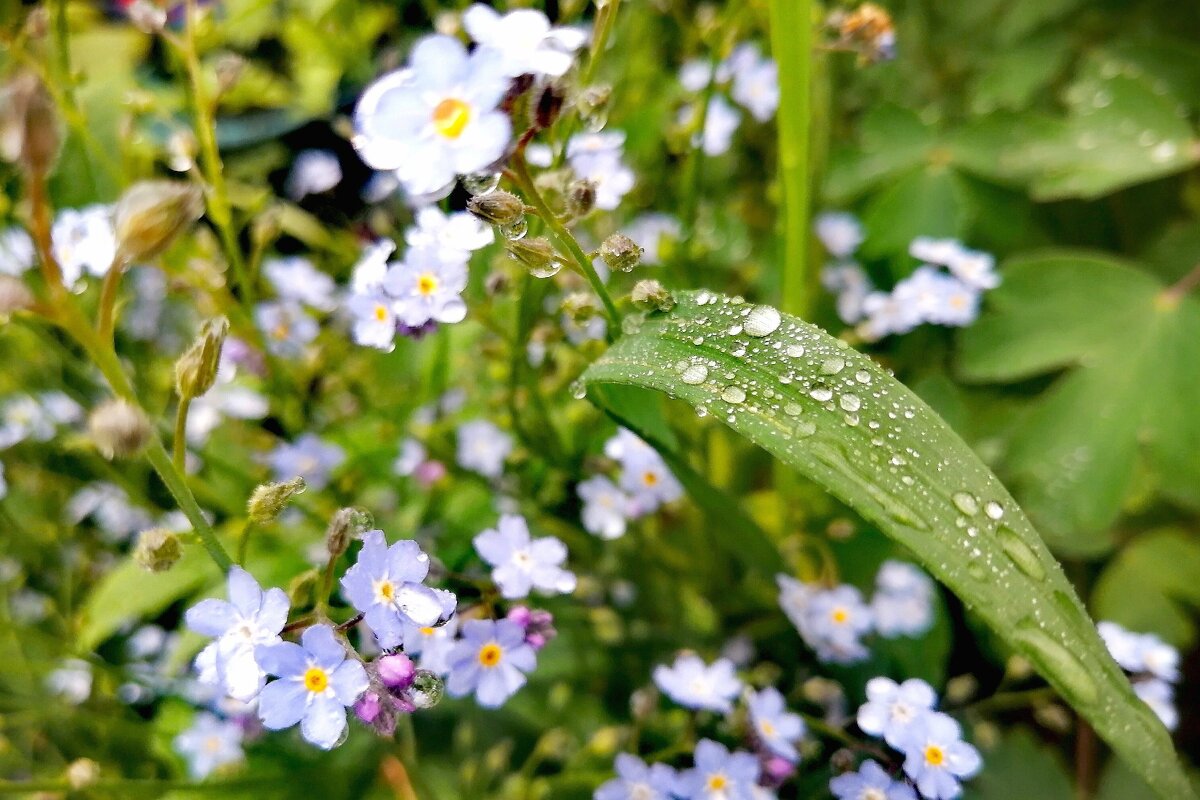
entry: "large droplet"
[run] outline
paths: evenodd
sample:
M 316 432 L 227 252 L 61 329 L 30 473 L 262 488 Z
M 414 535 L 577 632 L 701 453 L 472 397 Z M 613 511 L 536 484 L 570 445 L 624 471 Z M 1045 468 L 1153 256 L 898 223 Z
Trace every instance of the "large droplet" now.
M 1026 656 L 1045 673 L 1053 674 L 1063 686 L 1064 692 L 1070 700 L 1087 705 L 1096 701 L 1098 694 L 1097 686 L 1089 670 L 1079 658 L 1029 618 L 1019 623 L 1014 633 L 1016 637 L 1027 649 Z
M 845 366 L 845 359 L 838 356 L 834 356 L 824 360 L 821 365 L 821 372 L 825 374 L 831 375 L 839 373 Z
M 807 437 L 812 435 L 816 432 L 817 428 L 816 424 L 810 420 L 799 420 L 795 427 L 795 434 L 799 437 Z
M 697 385 L 702 383 L 708 378 L 708 368 L 703 364 L 692 364 L 685 367 L 680 376 L 682 382 L 689 385 Z
M 1045 578 L 1045 568 L 1037 554 L 1015 531 L 1005 526 L 1001 526 L 996 533 L 999 543 L 1008 557 L 1020 571 L 1032 579 L 1041 580 Z
M 819 402 L 827 402 L 832 398 L 833 394 L 832 389 L 823 384 L 818 384 L 812 388 L 809 393 L 811 397 Z
M 746 398 L 746 392 L 739 386 L 732 384 L 725 387 L 720 395 L 722 399 L 732 404 L 741 404 Z
M 855 412 L 859 410 L 861 406 L 861 400 L 857 395 L 848 393 L 840 396 L 839 403 L 842 409 L 848 412 Z
M 957 492 L 952 495 L 952 501 L 956 508 L 962 513 L 969 516 L 977 514 L 979 510 L 979 506 L 977 498 L 973 495 L 967 492 Z
M 499 185 L 501 178 L 501 173 L 496 172 L 492 173 L 475 173 L 463 176 L 462 181 L 462 185 L 467 192 L 473 195 L 485 195 L 494 191 Z
M 784 413 L 790 416 L 799 416 L 802 412 L 802 407 L 799 403 L 793 402 L 787 402 L 783 407 Z
M 794 358 L 798 358 L 804 355 L 805 349 L 802 345 L 796 344 L 791 344 L 786 347 L 784 351 L 787 356 Z
M 997 501 L 988 501 L 984 507 L 985 514 L 992 520 L 998 520 L 1002 518 L 1004 514 L 1004 509 Z
M 754 307 L 744 319 L 744 331 L 747 335 L 759 338 L 767 336 L 775 331 L 781 323 L 781 316 L 778 310 L 770 306 L 760 305 Z

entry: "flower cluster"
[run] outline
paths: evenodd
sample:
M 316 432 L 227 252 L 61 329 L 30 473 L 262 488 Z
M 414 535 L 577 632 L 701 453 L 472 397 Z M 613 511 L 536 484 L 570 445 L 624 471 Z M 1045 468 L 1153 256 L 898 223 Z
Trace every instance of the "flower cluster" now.
M 866 272 L 852 257 L 865 237 L 858 219 L 844 212 L 825 212 L 815 220 L 816 234 L 834 261 L 823 270 L 822 283 L 835 296 L 838 313 L 844 322 L 857 325 L 857 331 L 866 341 L 876 341 L 889 335 L 906 333 L 925 323 L 953 327 L 969 326 L 978 316 L 982 293 L 999 285 L 1000 277 L 995 271 L 995 259 L 991 254 L 969 249 L 956 240 L 918 237 L 909 245 L 909 255 L 921 262 L 912 273 L 896 283 L 890 292 L 877 290 Z
M 1132 676 L 1134 691 L 1154 712 L 1169 730 L 1173 730 L 1178 726 L 1179 717 L 1174 698 L 1175 685 L 1180 679 L 1179 664 L 1180 656 L 1179 651 L 1154 634 L 1148 633 L 1140 634 L 1130 632 L 1116 623 L 1108 621 L 1098 623 L 1098 630 L 1110 653 L 1118 664 Z
M 886 561 L 877 573 L 875 591 L 869 605 L 856 587 L 844 584 L 829 588 L 808 584 L 786 575 L 776 575 L 780 605 L 807 645 L 813 649 L 820 660 L 840 664 L 852 664 L 866 659 L 870 653 L 861 639 L 872 631 L 886 638 L 921 636 L 932 627 L 935 589 L 931 579 L 917 568 L 905 562 Z
M 756 43 L 743 43 L 734 48 L 729 57 L 715 64 L 710 61 L 695 60 L 685 63 L 680 71 L 680 81 L 685 90 L 694 93 L 706 93 L 713 87 L 726 88 L 730 98 L 745 109 L 759 122 L 769 121 L 774 115 L 779 102 L 778 68 L 773 60 L 763 56 Z M 697 129 L 694 145 L 700 147 L 708 157 L 721 155 L 729 149 L 733 136 L 741 122 L 741 115 L 721 91 L 713 91 L 703 112 L 703 126 L 701 130 L 698 118 L 702 111 L 699 103 L 690 104 L 681 110 L 678 121 L 681 125 Z
M 604 475 L 597 475 L 580 482 L 577 487 L 578 496 L 583 503 L 582 524 L 587 531 L 604 539 L 614 539 L 625 535 L 628 521 L 643 517 L 682 497 L 684 489 L 668 467 L 659 453 L 630 431 L 621 429 L 605 443 L 604 451 L 606 456 L 616 462 L 619 468 L 617 482 Z

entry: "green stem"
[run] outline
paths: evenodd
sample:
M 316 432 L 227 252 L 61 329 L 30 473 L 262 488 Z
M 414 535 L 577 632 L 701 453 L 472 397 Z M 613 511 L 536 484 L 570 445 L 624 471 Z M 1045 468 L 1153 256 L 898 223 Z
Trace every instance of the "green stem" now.
M 99 304 L 97 331 L 99 339 L 108 346 L 112 347 L 115 325 L 115 309 L 118 290 L 125 266 L 125 260 L 118 255 L 113 261 L 103 280 Z
M 186 463 L 186 424 L 192 398 L 184 396 L 180 398 L 176 415 L 172 445 L 172 461 L 176 469 L 182 473 L 185 469 Z
M 784 260 L 782 280 L 782 310 L 803 317 L 807 315 L 811 298 L 810 278 L 806 271 L 809 218 L 809 126 L 811 114 L 812 16 L 812 0 L 769 0 L 771 45 L 779 71 L 780 99 L 777 116 L 779 172 L 782 189 L 782 215 L 784 243 Z
M 523 154 L 517 153 L 512 157 L 508 174 L 520 188 L 546 225 L 549 232 L 561 249 L 569 253 L 574 261 L 577 268 L 587 280 L 603 304 L 609 321 L 608 339 L 613 340 L 621 329 L 621 317 L 611 297 L 587 255 L 572 234 L 559 220 L 538 191 L 528 171 Z

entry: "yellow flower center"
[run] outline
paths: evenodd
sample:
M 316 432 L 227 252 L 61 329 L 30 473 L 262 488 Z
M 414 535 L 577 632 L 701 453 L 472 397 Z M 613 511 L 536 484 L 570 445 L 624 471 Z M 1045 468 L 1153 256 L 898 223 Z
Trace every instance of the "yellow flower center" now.
M 377 321 L 382 322 L 386 321 L 388 314 L 387 308 L 381 304 L 376 304 L 374 311 L 374 316 Z
M 417 289 L 420 294 L 424 296 L 428 296 L 438 289 L 439 282 L 436 276 L 429 272 L 425 272 L 418 277 L 417 284 Z
M 932 766 L 939 767 L 945 763 L 946 755 L 942 748 L 936 745 L 928 745 L 924 751 L 924 756 L 927 763 Z
M 488 643 L 481 648 L 478 654 L 479 663 L 483 666 L 489 668 L 495 667 L 501 661 L 502 655 L 502 651 L 499 645 L 492 643 Z
M 435 633 L 435 628 L 428 626 L 419 628 L 420 633 L 426 636 L 431 636 Z
M 776 732 L 774 725 L 769 720 L 762 720 L 759 724 L 759 730 L 762 735 L 769 738 L 774 736 Z
M 844 607 L 838 607 L 833 610 L 831 617 L 836 624 L 844 624 L 849 620 L 850 614 Z
M 290 326 L 285 322 L 281 322 L 274 327 L 271 332 L 272 337 L 277 340 L 281 340 L 286 339 L 290 331 Z
M 391 581 L 384 579 L 374 583 L 374 592 L 377 602 L 390 603 L 394 600 L 395 586 Z
M 643 482 L 646 486 L 651 487 L 655 486 L 659 482 L 659 478 L 655 472 L 651 471 L 645 471 L 642 477 Z
M 453 98 L 449 98 L 440 102 L 434 109 L 432 118 L 434 126 L 438 133 L 447 138 L 455 139 L 460 136 L 470 120 L 471 110 L 469 106 L 461 100 Z
M 706 786 L 709 791 L 719 791 L 725 789 L 728 784 L 727 778 L 721 773 L 709 775 Z
M 204 750 L 209 753 L 216 753 L 222 748 L 222 740 L 216 735 L 207 737 L 204 741 L 203 746 Z
M 312 693 L 320 693 L 325 691 L 329 684 L 329 675 L 324 669 L 314 666 L 308 668 L 304 674 L 303 681 L 305 688 Z

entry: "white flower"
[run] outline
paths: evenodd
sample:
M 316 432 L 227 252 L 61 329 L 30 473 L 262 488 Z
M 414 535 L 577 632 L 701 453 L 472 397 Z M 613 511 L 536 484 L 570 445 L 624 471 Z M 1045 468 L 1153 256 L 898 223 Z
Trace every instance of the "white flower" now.
M 853 214 L 846 212 L 823 212 L 816 217 L 815 224 L 816 235 L 830 255 L 838 259 L 845 259 L 851 257 L 865 239 L 865 234 L 860 222 Z
M 351 292 L 358 294 L 363 294 L 381 288 L 387 269 L 388 261 L 397 248 L 392 240 L 383 238 L 366 245 L 361 253 L 358 261 L 353 268 L 351 279 Z
M 773 59 L 760 57 L 757 46 L 750 44 L 743 44 L 736 47 L 728 62 L 733 75 L 731 95 L 735 101 L 747 109 L 756 120 L 763 122 L 770 120 L 774 115 L 779 103 L 778 69 Z
M 869 735 L 881 737 L 892 747 L 900 748 L 909 729 L 918 719 L 935 708 L 937 700 L 936 694 L 928 683 L 919 679 L 909 679 L 900 684 L 886 677 L 877 677 L 868 681 L 866 688 L 867 702 L 860 707 L 857 713 L 857 721 L 861 730 Z
M 905 562 L 890 560 L 884 562 L 876 576 L 876 591 L 871 601 L 871 612 L 877 633 L 888 638 L 899 636 L 916 636 L 924 633 L 932 626 L 934 587 L 932 580 L 918 568 Z
M 320 311 L 331 312 L 336 306 L 336 285 L 332 277 L 316 268 L 308 259 L 301 257 L 270 258 L 261 265 L 263 273 L 281 299 L 296 301 Z
M 355 343 L 389 352 L 394 349 L 394 340 L 397 332 L 396 317 L 393 311 L 394 301 L 382 293 L 352 295 L 346 301 L 346 307 L 352 318 L 352 335 Z
M 705 155 L 712 157 L 723 154 L 729 150 L 733 136 L 741 122 L 741 115 L 722 95 L 714 95 L 709 101 L 704 119 L 704 129 L 694 138 L 693 145 L 701 147 Z M 687 124 L 699 112 L 697 107 L 686 107 L 680 115 L 680 124 Z
M 989 290 L 998 286 L 1001 278 L 995 272 L 995 258 L 989 253 L 968 249 L 955 239 L 938 239 L 930 237 L 918 237 L 910 243 L 909 252 L 913 257 L 928 263 L 946 267 L 952 275 L 968 286 L 977 290 Z
M 187 440 L 194 445 L 202 445 L 224 418 L 245 419 L 262 419 L 269 411 L 269 401 L 265 396 L 249 387 L 234 383 L 237 373 L 237 366 L 231 355 L 232 348 L 227 344 L 222 353 L 214 385 L 208 392 L 192 401 L 187 421 Z
M 447 214 L 436 206 L 428 205 L 415 211 L 415 226 L 408 228 L 404 238 L 410 247 L 435 246 L 465 254 L 490 245 L 494 240 L 493 228 L 467 211 Z
M 503 597 L 512 600 L 524 598 L 534 589 L 543 594 L 568 594 L 574 591 L 576 584 L 576 575 L 561 567 L 569 554 L 563 542 L 552 536 L 531 539 L 526 520 L 518 515 L 506 514 L 501 516 L 496 528 L 487 529 L 474 537 L 473 544 L 482 559 L 492 566 L 492 578 L 499 588 Z
M 52 239 L 54 255 L 62 271 L 64 284 L 69 288 L 74 288 L 84 274 L 101 277 L 109 270 L 116 255 L 117 244 L 113 224 L 111 206 L 96 204 L 80 209 L 64 209 L 59 212 L 52 226 Z
M 872 293 L 874 288 L 869 278 L 861 266 L 853 262 L 843 262 L 828 265 L 823 269 L 821 277 L 822 285 L 828 290 L 836 295 L 836 306 L 839 317 L 848 324 L 853 324 L 861 321 L 865 315 L 864 305 L 866 298 Z
M 441 323 L 456 323 L 465 319 L 467 308 L 460 295 L 467 285 L 468 272 L 466 263 L 455 253 L 436 246 L 424 245 L 410 248 L 401 261 L 390 265 L 384 278 L 383 287 L 387 294 L 394 299 L 393 309 L 400 322 L 411 327 L 420 326 L 432 320 Z
M 625 429 L 620 429 L 617 434 L 605 443 L 605 452 L 608 457 L 618 461 L 621 466 L 619 485 L 630 497 L 628 513 L 631 518 L 651 513 L 663 504 L 675 501 L 683 495 L 683 488 L 657 452 L 633 433 Z
M 497 478 L 502 474 L 505 460 L 513 447 L 513 439 L 488 420 L 475 420 L 461 424 L 457 431 L 457 462 L 460 467 L 473 471 L 490 478 Z
M 602 210 L 615 210 L 619 205 L 621 200 L 635 185 L 635 174 L 623 163 L 621 156 L 626 134 L 617 130 L 600 133 L 579 134 L 573 137 L 568 144 L 566 153 L 568 162 L 577 178 L 594 182 L 596 190 L 595 207 Z
M 552 28 L 547 18 L 542 12 L 530 9 L 518 9 L 502 16 L 486 5 L 476 3 L 465 11 L 462 18 L 463 26 L 472 39 L 481 46 L 495 49 L 501 56 L 499 69 L 506 75 L 512 77 L 528 74 L 561 77 L 572 66 L 574 53 L 587 42 L 587 33 L 577 28 Z
M 911 331 L 923 320 L 914 304 L 889 292 L 872 292 L 863 300 L 862 309 L 867 318 L 858 328 L 859 333 L 868 341 L 875 341 L 891 334 L 902 334 Z
M 413 49 L 408 67 L 386 75 L 368 87 L 356 106 L 354 144 L 363 160 L 374 169 L 393 170 L 409 195 L 428 195 L 445 191 L 459 175 L 479 172 L 499 162 L 511 139 L 511 122 L 498 107 L 508 88 L 510 79 L 503 73 L 503 55 L 489 47 L 480 47 L 469 55 L 462 44 L 449 36 L 433 35 L 421 39 Z
M 342 170 L 337 156 L 330 151 L 310 149 L 303 151 L 297 155 L 286 183 L 285 190 L 289 197 L 297 201 L 310 194 L 321 194 L 334 188 L 342 181 Z
M 28 395 L 17 395 L 6 400 L 0 408 L 0 449 L 7 448 L 28 439 L 36 441 L 47 441 L 53 437 L 55 432 L 54 419 L 38 400 Z
M 196 715 L 192 725 L 173 739 L 174 749 L 187 760 L 190 775 L 196 779 L 202 779 L 223 766 L 239 762 L 245 757 L 242 749 L 243 727 L 236 721 L 222 720 L 207 711 Z
M 653 678 L 656 685 L 675 702 L 688 708 L 727 712 L 732 709 L 732 701 L 741 691 L 743 683 L 737 678 L 734 664 L 721 657 L 708 666 L 696 654 L 684 653 L 679 655 L 671 666 L 660 665 L 654 669 Z
M 91 694 L 93 678 L 91 665 L 87 662 L 79 659 L 67 659 L 61 662 L 60 666 L 48 674 L 46 678 L 46 687 L 52 693 L 60 697 L 70 705 L 79 705 L 86 701 Z
M 81 488 L 67 503 L 65 517 L 72 525 L 90 517 L 110 541 L 125 540 L 134 533 L 152 525 L 154 519 L 146 510 L 133 505 L 124 490 L 115 484 L 99 482 Z
M 1137 681 L 1133 687 L 1135 694 L 1147 704 L 1168 730 L 1174 731 L 1178 725 L 1179 715 L 1174 703 L 1174 688 L 1167 681 L 1156 679 Z
M 730 77 L 730 66 L 726 61 L 717 65 L 715 72 L 711 61 L 704 59 L 693 59 L 684 63 L 679 72 L 679 80 L 684 89 L 691 92 L 701 92 L 712 82 L 722 83 Z
M 603 539 L 609 540 L 621 537 L 626 532 L 630 501 L 627 495 L 605 476 L 598 475 L 581 482 L 577 485 L 577 494 L 584 504 L 581 514 L 582 524 L 587 531 Z
M 636 218 L 624 227 L 626 234 L 644 250 L 641 261 L 642 265 L 660 265 L 663 256 L 664 242 L 678 240 L 682 233 L 681 221 L 671 215 L 660 213 L 647 213 Z
M 269 301 L 258 304 L 254 310 L 254 317 L 257 325 L 264 335 L 268 349 L 272 354 L 283 357 L 296 357 L 302 355 L 305 347 L 317 337 L 319 330 L 318 322 L 308 315 L 300 304 L 294 301 Z
M 35 251 L 32 239 L 24 229 L 17 227 L 10 227 L 0 232 L 0 274 L 18 276 L 29 270 L 35 264 Z
M 410 437 L 402 440 L 398 456 L 393 465 L 393 470 L 397 475 L 406 476 L 412 475 L 416 470 L 427 458 L 426 448 L 416 439 Z

